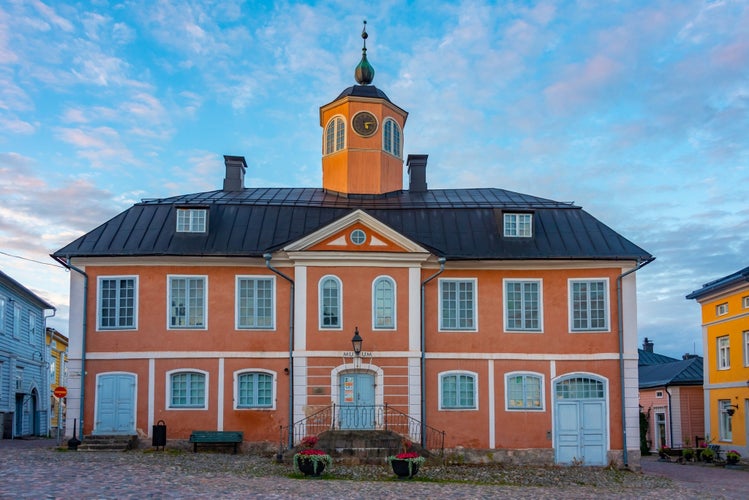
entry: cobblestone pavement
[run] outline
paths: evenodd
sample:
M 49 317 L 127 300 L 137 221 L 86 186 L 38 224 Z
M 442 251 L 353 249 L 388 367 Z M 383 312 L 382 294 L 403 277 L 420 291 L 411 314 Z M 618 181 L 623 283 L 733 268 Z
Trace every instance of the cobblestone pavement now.
M 0 498 L 69 499 L 130 499 L 265 498 L 355 499 L 442 498 L 487 499 L 491 498 L 546 499 L 641 498 L 646 496 L 666 499 L 689 498 L 728 499 L 749 497 L 749 472 L 663 463 L 646 459 L 643 468 L 646 474 L 628 473 L 616 477 L 616 484 L 609 485 L 581 486 L 568 482 L 553 486 L 517 486 L 448 482 L 377 480 L 301 479 L 293 475 L 289 466 L 244 454 L 232 455 L 227 453 L 153 452 L 138 450 L 130 452 L 74 452 L 56 448 L 53 440 L 0 440 Z M 586 468 L 579 468 L 582 475 Z

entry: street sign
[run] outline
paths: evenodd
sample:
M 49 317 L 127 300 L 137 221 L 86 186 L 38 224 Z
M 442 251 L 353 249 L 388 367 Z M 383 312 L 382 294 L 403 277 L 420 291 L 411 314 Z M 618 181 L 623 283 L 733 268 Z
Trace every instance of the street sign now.
M 58 398 L 62 398 L 66 397 L 67 393 L 67 388 L 63 386 L 59 386 L 55 388 L 53 392 L 54 396 Z

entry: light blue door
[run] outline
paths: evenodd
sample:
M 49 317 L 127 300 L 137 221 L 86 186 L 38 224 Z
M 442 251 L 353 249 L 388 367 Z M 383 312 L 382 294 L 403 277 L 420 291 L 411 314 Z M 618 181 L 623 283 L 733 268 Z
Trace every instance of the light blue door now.
M 347 373 L 340 376 L 339 429 L 374 429 L 376 420 L 374 375 L 366 373 Z
M 136 383 L 135 376 L 131 374 L 105 374 L 99 376 L 97 382 L 97 391 L 96 396 L 97 400 L 96 419 L 93 434 L 105 435 L 120 434 L 135 434 L 135 387 Z
M 555 388 L 555 412 L 554 427 L 556 464 L 607 465 L 607 434 L 604 384 L 598 380 L 582 377 L 575 377 L 558 382 Z

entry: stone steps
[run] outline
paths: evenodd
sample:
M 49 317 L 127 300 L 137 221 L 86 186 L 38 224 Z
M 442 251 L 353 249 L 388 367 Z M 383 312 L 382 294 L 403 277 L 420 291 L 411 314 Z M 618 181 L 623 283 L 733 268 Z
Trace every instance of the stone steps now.
M 138 447 L 138 439 L 137 435 L 86 435 L 78 447 L 78 451 L 127 451 Z

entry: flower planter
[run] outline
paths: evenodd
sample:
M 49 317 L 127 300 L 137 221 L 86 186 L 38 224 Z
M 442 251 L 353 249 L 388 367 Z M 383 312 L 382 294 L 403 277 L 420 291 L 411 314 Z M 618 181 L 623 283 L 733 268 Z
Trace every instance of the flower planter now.
M 420 462 L 409 459 L 392 459 L 390 461 L 393 471 L 399 479 L 409 479 L 417 474 L 420 466 Z
M 313 461 L 312 459 L 302 458 L 297 459 L 297 466 L 300 471 L 306 476 L 317 478 L 321 477 L 322 472 L 325 470 L 326 464 L 324 461 L 318 460 Z

